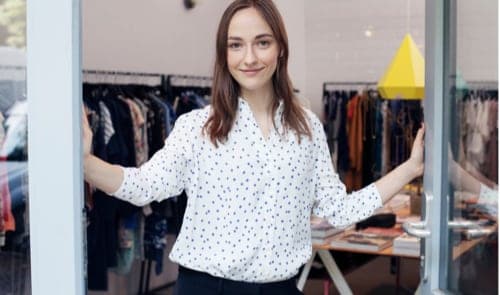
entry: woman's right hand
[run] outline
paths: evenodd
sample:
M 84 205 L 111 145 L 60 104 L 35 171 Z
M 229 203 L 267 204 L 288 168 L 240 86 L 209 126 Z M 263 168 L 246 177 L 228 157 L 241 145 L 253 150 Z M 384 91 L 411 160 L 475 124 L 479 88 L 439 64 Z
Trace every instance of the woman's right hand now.
M 91 131 L 87 117 L 87 112 L 85 106 L 83 106 L 82 121 L 82 127 L 83 135 L 82 133 L 83 151 L 83 155 L 84 159 L 91 154 L 92 139 L 93 135 L 92 131 Z

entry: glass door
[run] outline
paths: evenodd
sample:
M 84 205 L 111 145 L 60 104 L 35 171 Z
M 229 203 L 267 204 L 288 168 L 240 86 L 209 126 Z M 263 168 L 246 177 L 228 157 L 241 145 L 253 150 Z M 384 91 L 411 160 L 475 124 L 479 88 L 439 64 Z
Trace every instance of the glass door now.
M 0 294 L 31 294 L 30 253 L 28 195 L 28 165 L 27 118 L 28 102 L 26 92 L 26 0 L 0 0 L 0 191 Z
M 426 1 L 426 97 L 424 107 L 426 126 L 426 165 L 424 177 L 424 202 L 425 210 L 422 222 L 405 226 L 407 231 L 422 238 L 422 256 L 420 293 L 425 294 L 498 294 L 498 230 L 497 226 L 498 180 L 498 2 L 487 0 L 470 1 L 462 0 Z
M 444 146 L 448 169 L 445 174 L 443 191 L 448 198 L 443 211 L 448 213 L 443 229 L 445 238 L 444 245 L 448 245 L 448 254 L 442 258 L 447 263 L 441 267 L 446 276 L 442 278 L 439 287 L 454 293 L 469 294 L 498 294 L 498 230 L 497 226 L 498 180 L 498 1 L 484 0 L 471 1 L 461 0 L 446 0 L 444 6 L 444 102 Z

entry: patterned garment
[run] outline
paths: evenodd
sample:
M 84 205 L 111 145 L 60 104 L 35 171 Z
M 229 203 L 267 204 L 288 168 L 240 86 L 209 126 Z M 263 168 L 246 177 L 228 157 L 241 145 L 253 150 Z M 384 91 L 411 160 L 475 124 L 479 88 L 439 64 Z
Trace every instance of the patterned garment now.
M 147 161 L 147 153 L 145 150 L 144 138 L 143 133 L 143 128 L 146 124 L 146 121 L 142 111 L 136 103 L 131 99 L 123 99 L 124 102 L 126 102 L 130 109 L 132 124 L 134 132 L 133 137 L 134 135 L 134 145 L 136 153 L 135 152 L 136 159 L 136 163 L 139 167 L 142 164 Z
M 151 260 L 155 261 L 155 272 L 157 275 L 161 274 L 163 265 L 163 256 L 164 250 L 166 246 L 167 224 L 167 219 L 156 212 L 154 212 L 146 217 L 144 235 L 144 250 L 145 258 Z
M 335 227 L 345 227 L 369 216 L 382 204 L 380 195 L 374 184 L 349 195 L 333 168 L 322 123 L 311 111 L 306 110 L 312 132 L 312 140 L 303 135 L 300 145 L 294 132 L 284 133 L 280 118 L 283 112 L 283 102 L 279 107 L 274 118 L 277 130 L 271 128 L 268 138 L 264 138 L 248 103 L 243 99 L 239 99 L 237 118 L 226 142 L 216 148 L 201 132 L 210 112 L 210 107 L 193 111 L 179 117 L 163 148 L 139 168 L 124 168 L 124 181 L 114 195 L 121 199 L 140 205 L 178 195 L 185 189 L 188 196 L 188 202 L 181 231 L 170 255 L 170 259 L 188 268 L 208 273 L 214 276 L 249 282 L 268 282 L 284 280 L 293 277 L 311 256 L 310 214 L 325 218 Z
M 148 121 L 148 108 L 143 102 L 136 98 L 133 98 L 133 102 L 135 102 L 140 109 L 142 113 L 142 117 L 144 118 L 144 124 L 142 124 L 139 133 L 141 145 L 140 149 L 136 149 L 137 159 L 137 164 L 140 165 L 147 161 L 149 153 L 148 138 L 148 126 L 152 123 Z
M 101 116 L 101 126 L 104 126 L 104 144 L 107 146 L 111 138 L 115 133 L 115 131 L 111 117 L 110 111 L 104 103 L 104 102 L 100 101 L 99 104 Z

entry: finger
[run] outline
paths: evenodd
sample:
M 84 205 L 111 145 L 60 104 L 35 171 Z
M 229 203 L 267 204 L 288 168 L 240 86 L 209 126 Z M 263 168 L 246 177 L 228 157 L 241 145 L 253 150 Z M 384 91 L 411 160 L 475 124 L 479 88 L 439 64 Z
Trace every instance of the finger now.
M 87 111 L 84 105 L 82 105 L 82 109 L 83 111 L 82 116 L 82 120 L 83 126 L 89 126 L 89 123 L 87 117 Z
M 424 127 L 421 127 L 417 132 L 415 139 L 415 141 L 423 141 L 424 131 Z

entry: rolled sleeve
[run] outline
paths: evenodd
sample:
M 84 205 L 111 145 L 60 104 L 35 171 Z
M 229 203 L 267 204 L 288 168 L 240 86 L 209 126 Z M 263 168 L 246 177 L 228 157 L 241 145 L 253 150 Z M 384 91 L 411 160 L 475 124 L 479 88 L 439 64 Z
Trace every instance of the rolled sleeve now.
M 151 159 L 138 168 L 123 168 L 123 181 L 117 191 L 111 194 L 118 198 L 140 206 L 147 204 L 153 201 L 159 201 L 169 197 L 179 195 L 184 189 L 186 185 L 187 173 L 192 153 L 193 137 L 195 131 L 190 121 L 188 114 L 179 117 L 171 133 L 166 140 L 164 147 L 155 153 Z
M 316 155 L 314 170 L 315 190 L 315 201 L 313 207 L 313 214 L 320 217 L 325 218 L 335 227 L 345 227 L 372 215 L 374 211 L 382 206 L 382 199 L 374 183 L 358 191 L 347 194 L 345 186 L 339 178 L 338 174 L 334 171 L 325 135 L 321 124 L 318 120 L 313 122 L 314 130 L 313 140 L 315 141 Z

